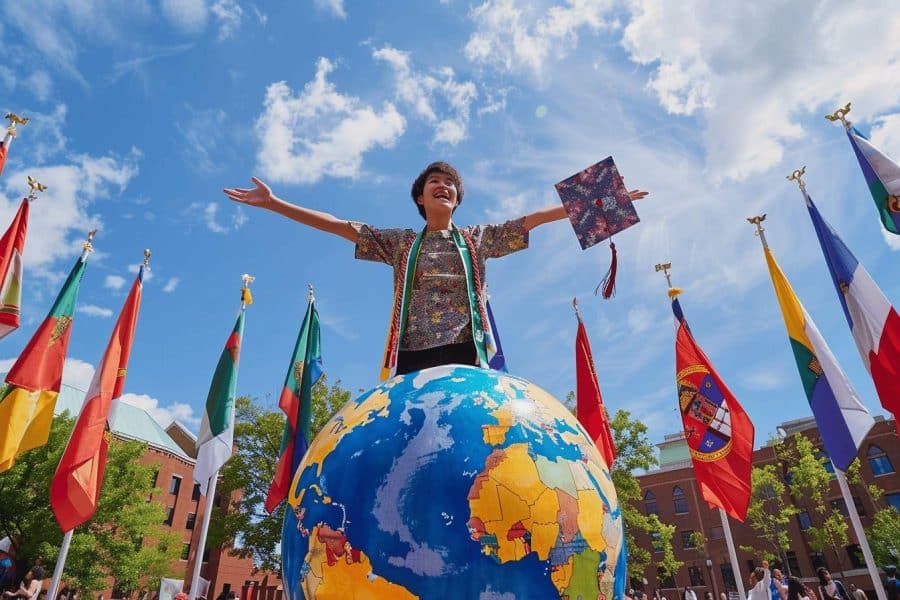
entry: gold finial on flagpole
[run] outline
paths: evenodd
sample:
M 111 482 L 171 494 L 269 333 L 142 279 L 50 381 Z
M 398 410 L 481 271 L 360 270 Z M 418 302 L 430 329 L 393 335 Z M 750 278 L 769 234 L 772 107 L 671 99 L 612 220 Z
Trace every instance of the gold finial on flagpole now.
M 573 297 L 572 303 L 574 311 L 575 314 L 578 321 L 581 322 L 582 320 L 578 304 L 577 297 Z
M 764 232 L 765 230 L 762 225 L 766 218 L 766 213 L 758 216 L 752 217 L 747 218 L 747 221 L 751 224 L 755 225 L 756 229 L 756 235 L 761 238 L 761 242 L 764 248 L 768 248 L 768 247 Z
M 806 188 L 805 182 L 801 179 L 805 176 L 806 169 L 805 165 L 799 169 L 794 170 L 790 175 L 786 177 L 787 180 L 796 182 L 801 190 L 801 191 L 805 192 Z
M 5 117 L 10 123 L 7 129 L 7 131 L 12 137 L 16 137 L 17 134 L 16 125 L 24 125 L 29 122 L 29 118 L 20 116 L 14 113 L 10 112 L 5 115 Z
M 243 286 L 241 290 L 241 308 L 242 310 L 248 305 L 252 304 L 253 298 L 249 287 L 252 282 L 255 281 L 255 277 L 245 273 L 242 277 Z
M 824 117 L 831 122 L 839 121 L 843 124 L 845 128 L 849 130 L 852 124 L 849 120 L 846 119 L 846 115 L 851 111 L 851 103 L 849 102 L 844 106 L 839 108 L 832 113 Z
M 307 297 L 308 303 L 313 303 L 315 300 L 314 292 L 314 288 L 313 284 L 309 283 L 308 284 L 308 293 Z
M 46 185 L 41 183 L 32 177 L 33 176 L 27 175 L 27 183 L 30 189 L 30 194 L 29 192 L 28 199 L 32 201 L 36 199 L 38 193 L 46 191 L 48 189 Z
M 151 251 L 149 248 L 145 248 L 147 249 L 144 249 L 144 255 L 143 266 L 148 269 L 149 269 L 149 263 L 151 255 Z
M 669 271 L 672 265 L 670 261 L 669 263 L 659 263 L 655 265 L 655 271 L 658 272 L 662 271 L 666 279 L 669 288 L 667 293 L 671 300 L 673 299 L 683 291 L 679 288 L 673 287 L 671 281 L 671 277 Z
M 88 253 L 93 252 L 94 248 L 93 247 L 92 242 L 97 232 L 97 229 L 93 229 L 88 232 L 87 238 L 83 245 L 83 252 Z

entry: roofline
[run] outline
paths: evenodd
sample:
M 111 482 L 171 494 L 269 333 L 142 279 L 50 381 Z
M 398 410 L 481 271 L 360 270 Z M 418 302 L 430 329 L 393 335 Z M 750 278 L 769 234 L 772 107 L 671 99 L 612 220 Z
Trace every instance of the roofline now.
M 174 425 L 178 427 L 181 431 L 191 438 L 193 441 L 197 442 L 197 436 L 193 433 L 183 424 L 177 420 L 173 420 L 169 425 L 164 428 L 166 430 Z
M 112 435 L 120 439 L 125 440 L 134 441 L 145 444 L 149 447 L 167 454 L 184 461 L 192 465 L 196 465 L 196 460 L 186 454 L 182 455 L 176 453 L 170 448 L 165 446 L 161 446 L 145 439 L 128 435 L 118 431 L 113 431 Z

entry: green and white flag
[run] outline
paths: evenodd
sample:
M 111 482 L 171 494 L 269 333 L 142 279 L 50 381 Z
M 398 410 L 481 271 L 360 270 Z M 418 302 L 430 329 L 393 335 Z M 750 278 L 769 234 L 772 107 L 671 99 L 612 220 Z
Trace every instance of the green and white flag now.
M 226 343 L 217 365 L 206 403 L 200 431 L 196 444 L 198 452 L 196 465 L 194 471 L 194 481 L 200 485 L 201 494 L 206 495 L 210 479 L 231 458 L 234 432 L 234 406 L 240 349 L 244 324 L 244 310 L 242 306 L 233 330 Z

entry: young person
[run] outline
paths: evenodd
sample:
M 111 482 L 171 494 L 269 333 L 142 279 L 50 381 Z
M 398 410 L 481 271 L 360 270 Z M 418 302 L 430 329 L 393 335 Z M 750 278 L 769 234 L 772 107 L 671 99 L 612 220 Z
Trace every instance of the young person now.
M 788 580 L 787 589 L 787 600 L 810 600 L 807 594 L 807 589 L 800 580 L 800 579 L 795 576 L 791 576 Z
M 762 560 L 762 567 L 756 567 L 750 576 L 749 585 L 750 588 L 747 595 L 748 600 L 778 600 L 772 599 L 770 587 L 771 581 L 771 576 L 769 568 L 769 564 L 767 560 Z
M 819 595 L 822 600 L 852 600 L 841 582 L 833 579 L 829 571 L 824 567 L 819 567 L 816 572 L 820 582 L 819 589 Z
M 330 214 L 301 207 L 278 198 L 266 184 L 254 177 L 254 188 L 230 188 L 223 190 L 229 198 L 240 203 L 269 210 L 303 224 L 344 238 L 356 244 L 356 258 L 390 264 L 394 272 L 394 305 L 382 366 L 382 379 L 442 364 L 466 364 L 487 367 L 496 349 L 486 308 L 485 261 L 527 248 L 530 230 L 543 224 L 563 219 L 567 216 L 562 205 L 549 207 L 501 224 L 459 228 L 453 222 L 452 217 L 464 198 L 463 181 L 457 170 L 446 162 L 434 162 L 427 166 L 412 184 L 411 197 L 426 225 L 419 233 L 411 229 L 379 229 L 359 222 L 343 220 Z M 645 197 L 647 192 L 630 191 L 633 200 Z
M 4 596 L 8 598 L 19 598 L 25 600 L 37 600 L 42 590 L 42 585 L 45 574 L 43 567 L 39 566 L 34 566 L 27 574 L 17 590 L 4 592 Z

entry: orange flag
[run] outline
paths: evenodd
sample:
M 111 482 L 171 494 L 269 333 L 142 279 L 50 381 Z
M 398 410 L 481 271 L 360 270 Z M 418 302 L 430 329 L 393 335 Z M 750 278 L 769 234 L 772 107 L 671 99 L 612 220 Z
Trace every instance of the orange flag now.
M 616 450 L 609 422 L 604 407 L 590 346 L 585 327 L 579 315 L 576 339 L 576 346 L 577 418 L 594 442 L 606 462 L 607 467 L 611 467 L 616 455 Z
M 100 365 L 94 374 L 85 402 L 51 483 L 50 496 L 51 507 L 63 532 L 67 532 L 91 519 L 96 511 L 103 478 L 109 442 L 108 417 L 113 400 L 121 395 L 125 380 L 127 365 L 133 340 L 141 300 L 143 267 L 142 267 L 125 302 Z

